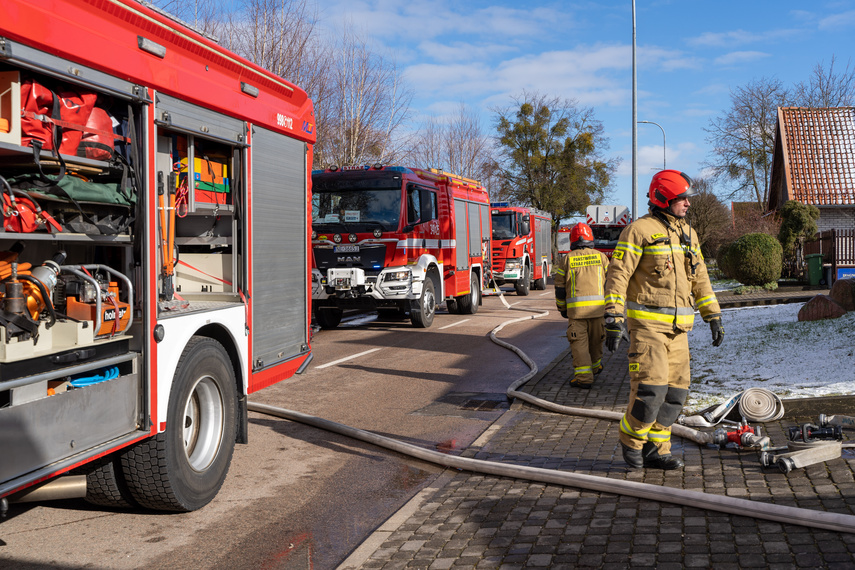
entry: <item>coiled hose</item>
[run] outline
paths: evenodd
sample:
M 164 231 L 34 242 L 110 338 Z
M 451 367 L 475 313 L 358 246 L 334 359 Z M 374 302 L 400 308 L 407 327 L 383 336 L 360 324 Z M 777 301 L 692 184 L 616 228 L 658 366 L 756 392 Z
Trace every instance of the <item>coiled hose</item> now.
M 530 467 L 449 455 L 402 442 L 366 431 L 298 412 L 249 401 L 248 410 L 301 423 L 336 433 L 441 466 L 474 472 L 629 496 L 790 524 L 850 533 L 855 533 L 855 516 L 758 502 L 726 496 L 557 470 Z M 534 315 L 504 322 L 491 331 L 490 337 L 493 342 L 516 353 L 530 367 L 530 372 L 512 384 L 507 391 L 508 396 L 517 398 L 552 411 L 607 420 L 619 420 L 624 414 L 602 410 L 590 410 L 557 405 L 516 390 L 537 373 L 538 369 L 535 363 L 517 347 L 496 338 L 496 334 L 507 325 L 548 315 L 548 312 L 512 307 L 499 295 L 508 309 L 539 313 Z M 674 434 L 691 439 L 701 432 L 675 424 L 672 428 Z

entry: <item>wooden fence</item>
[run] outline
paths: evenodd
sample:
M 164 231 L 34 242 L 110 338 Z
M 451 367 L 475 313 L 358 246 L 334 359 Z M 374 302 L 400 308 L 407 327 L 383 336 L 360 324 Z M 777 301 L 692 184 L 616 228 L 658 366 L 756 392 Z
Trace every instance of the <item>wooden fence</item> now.
M 805 242 L 803 252 L 805 256 L 812 254 L 822 254 L 824 266 L 831 266 L 831 274 L 832 284 L 837 278 L 838 268 L 845 267 L 855 267 L 855 229 L 833 229 L 817 233 L 814 240 Z

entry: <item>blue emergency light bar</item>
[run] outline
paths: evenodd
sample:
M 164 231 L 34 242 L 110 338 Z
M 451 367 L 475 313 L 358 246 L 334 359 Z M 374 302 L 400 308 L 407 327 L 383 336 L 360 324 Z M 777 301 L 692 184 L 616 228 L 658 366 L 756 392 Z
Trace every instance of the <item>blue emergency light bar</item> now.
M 509 202 L 497 202 L 489 204 L 492 207 L 509 207 Z

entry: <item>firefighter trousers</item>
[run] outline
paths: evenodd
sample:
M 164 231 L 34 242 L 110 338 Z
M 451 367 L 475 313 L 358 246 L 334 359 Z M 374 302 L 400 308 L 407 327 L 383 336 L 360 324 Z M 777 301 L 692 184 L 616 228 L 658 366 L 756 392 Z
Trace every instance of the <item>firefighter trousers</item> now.
M 573 383 L 589 385 L 593 383 L 595 373 L 602 365 L 603 344 L 605 337 L 604 321 L 602 317 L 584 319 L 570 319 L 568 324 L 567 335 L 570 345 L 574 370 Z
M 638 327 L 630 331 L 629 368 L 631 387 L 627 410 L 620 423 L 620 442 L 633 449 L 643 449 L 645 442 L 652 442 L 660 455 L 670 454 L 671 445 L 671 426 L 681 413 L 687 396 L 691 378 L 690 371 L 688 336 L 686 332 L 664 333 L 651 331 Z

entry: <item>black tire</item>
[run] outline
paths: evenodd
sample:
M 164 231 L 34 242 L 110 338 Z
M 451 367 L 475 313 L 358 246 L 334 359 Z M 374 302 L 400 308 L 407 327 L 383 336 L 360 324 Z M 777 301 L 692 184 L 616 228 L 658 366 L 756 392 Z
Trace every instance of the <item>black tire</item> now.
M 456 298 L 460 314 L 466 314 L 473 315 L 477 313 L 480 299 L 480 288 L 477 274 L 473 272 L 471 275 L 470 284 L 470 293 Z
M 456 299 L 448 299 L 446 302 L 446 306 L 449 314 L 458 314 L 459 312 L 458 304 Z
M 525 266 L 522 279 L 516 281 L 514 285 L 516 292 L 518 296 L 526 296 L 529 294 L 530 282 L 530 270 L 529 266 Z
M 86 475 L 86 492 L 85 501 L 94 505 L 117 508 L 131 508 L 139 506 L 134 499 L 122 474 L 120 460 L 111 455 L 98 459 L 72 471 L 71 474 L 79 474 Z
M 542 277 L 533 281 L 533 290 L 546 290 L 546 274 L 547 276 L 546 266 L 542 266 Z
M 208 504 L 218 493 L 227 475 L 235 445 L 237 396 L 234 370 L 222 345 L 213 339 L 194 336 L 187 345 L 179 361 L 169 398 L 165 431 L 133 446 L 121 455 L 122 470 L 133 497 L 141 506 L 159 510 L 184 512 L 196 510 Z
M 323 329 L 335 329 L 340 323 L 342 318 L 343 312 L 341 309 L 333 308 L 317 308 L 316 315 L 317 324 Z
M 418 328 L 429 328 L 434 320 L 436 305 L 435 287 L 431 278 L 427 277 L 422 288 L 422 293 L 418 301 L 414 301 L 410 313 L 410 318 L 413 325 Z

